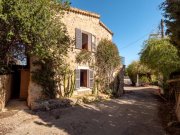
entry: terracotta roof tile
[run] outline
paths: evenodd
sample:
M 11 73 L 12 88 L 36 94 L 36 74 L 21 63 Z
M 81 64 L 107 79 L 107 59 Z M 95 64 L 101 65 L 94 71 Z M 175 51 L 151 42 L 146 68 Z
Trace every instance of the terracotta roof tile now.
M 109 33 L 113 35 L 113 32 L 101 21 L 99 22 L 102 27 L 106 29 Z
M 81 14 L 93 17 L 98 18 L 100 18 L 100 15 L 95 13 L 83 10 L 76 8 L 72 7 L 68 9 L 69 11 Z
M 100 19 L 100 15 L 92 12 L 87 11 L 72 7 L 71 6 L 68 10 L 68 11 L 80 14 L 92 17 L 99 19 Z M 113 35 L 113 32 L 101 21 L 99 21 L 100 26 L 101 26 L 105 29 L 112 35 Z

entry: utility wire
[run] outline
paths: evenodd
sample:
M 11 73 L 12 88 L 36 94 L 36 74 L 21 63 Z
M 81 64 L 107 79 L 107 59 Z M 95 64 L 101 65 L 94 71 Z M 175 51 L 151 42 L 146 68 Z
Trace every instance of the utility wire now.
M 154 29 L 152 29 L 151 32 L 148 33 L 144 35 L 135 41 L 130 43 L 125 46 L 119 49 L 122 50 L 128 48 L 138 42 L 143 39 L 147 36 L 151 34 L 155 29 L 158 29 L 156 28 Z
M 125 49 L 133 45 L 143 39 L 151 33 L 148 33 L 144 35 L 135 41 L 129 44 L 122 48 L 119 49 L 121 50 Z

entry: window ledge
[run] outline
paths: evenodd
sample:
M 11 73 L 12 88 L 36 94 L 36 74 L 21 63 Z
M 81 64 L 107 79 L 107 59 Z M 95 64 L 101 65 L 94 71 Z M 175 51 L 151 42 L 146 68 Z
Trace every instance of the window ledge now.
M 92 89 L 85 87 L 80 87 L 80 88 L 75 91 L 91 91 Z

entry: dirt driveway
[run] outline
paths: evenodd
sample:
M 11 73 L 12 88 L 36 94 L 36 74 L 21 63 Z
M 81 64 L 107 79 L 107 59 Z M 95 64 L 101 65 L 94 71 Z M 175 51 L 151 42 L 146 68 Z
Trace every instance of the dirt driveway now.
M 85 104 L 81 106 L 77 106 L 64 109 L 58 109 L 47 112 L 33 112 L 27 109 L 22 110 L 16 112 L 9 117 L 1 118 L 0 116 L 0 134 L 17 135 L 166 135 L 164 130 L 158 117 L 158 113 L 159 97 L 155 94 L 156 89 L 152 88 L 126 88 L 127 92 L 124 96 L 118 99 L 113 99 L 109 101 L 94 103 L 89 105 Z

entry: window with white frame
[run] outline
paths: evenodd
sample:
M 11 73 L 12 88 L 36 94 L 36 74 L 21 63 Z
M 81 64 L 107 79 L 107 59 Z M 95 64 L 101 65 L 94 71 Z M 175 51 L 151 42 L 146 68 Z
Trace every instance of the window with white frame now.
M 93 70 L 85 69 L 77 69 L 75 70 L 76 78 L 76 89 L 87 88 L 93 88 L 94 82 L 94 74 Z

